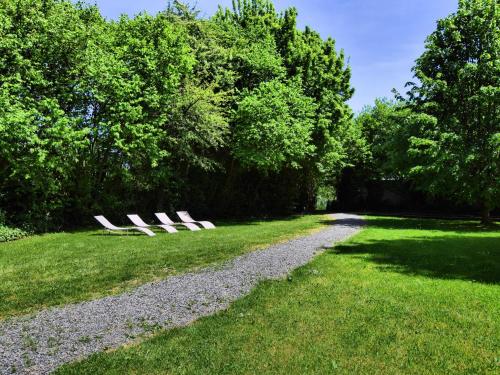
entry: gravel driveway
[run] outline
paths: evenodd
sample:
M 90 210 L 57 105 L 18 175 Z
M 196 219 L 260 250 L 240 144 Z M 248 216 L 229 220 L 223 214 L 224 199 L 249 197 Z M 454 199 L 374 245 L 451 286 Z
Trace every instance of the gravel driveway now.
M 209 315 L 226 308 L 233 301 L 249 293 L 260 280 L 283 277 L 294 269 L 307 263 L 317 253 L 355 234 L 363 225 L 362 219 L 356 215 L 334 214 L 336 221 L 326 228 L 316 233 L 279 244 L 238 257 L 218 267 L 210 267 L 199 272 L 170 277 L 163 281 L 144 285 L 130 292 L 119 295 L 42 311 L 34 315 L 11 319 L 0 324 L 0 374 L 46 374 L 63 364 L 109 348 L 115 348 L 157 328 L 170 328 L 185 325 L 203 316 Z

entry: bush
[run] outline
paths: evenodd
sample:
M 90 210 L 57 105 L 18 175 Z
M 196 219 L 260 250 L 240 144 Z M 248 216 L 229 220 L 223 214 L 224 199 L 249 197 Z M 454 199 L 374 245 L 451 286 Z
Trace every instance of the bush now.
M 12 228 L 2 225 L 0 225 L 0 243 L 3 242 L 12 241 L 28 236 L 28 232 L 25 231 L 21 229 L 16 228 Z

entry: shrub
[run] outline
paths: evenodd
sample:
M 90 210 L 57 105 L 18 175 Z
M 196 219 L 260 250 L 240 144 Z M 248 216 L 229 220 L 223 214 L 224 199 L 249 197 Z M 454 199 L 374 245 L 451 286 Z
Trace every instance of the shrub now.
M 28 232 L 25 231 L 21 229 L 15 228 L 11 228 L 4 225 L 0 225 L 0 242 L 4 242 L 16 240 L 24 237 L 28 236 Z

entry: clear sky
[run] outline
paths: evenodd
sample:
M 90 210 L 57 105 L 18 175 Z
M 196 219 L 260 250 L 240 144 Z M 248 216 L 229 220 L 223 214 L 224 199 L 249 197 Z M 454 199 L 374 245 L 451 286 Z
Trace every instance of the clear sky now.
M 274 0 L 278 11 L 294 5 L 299 11 L 299 25 L 302 29 L 306 24 L 318 32 L 325 38 L 331 35 L 337 42 L 337 48 L 343 48 L 352 68 L 352 84 L 357 91 L 350 103 L 354 111 L 359 111 L 364 105 L 372 104 L 377 97 L 392 97 L 391 89 L 395 88 L 404 92 L 404 84 L 412 78 L 411 68 L 415 59 L 423 52 L 425 37 L 434 30 L 437 19 L 442 18 L 457 9 L 458 0 Z M 165 8 L 168 0 L 88 0 L 89 3 L 96 3 L 106 18 L 116 18 L 123 13 L 134 15 L 144 10 L 153 14 Z M 230 6 L 232 0 L 191 0 L 201 12 L 201 16 L 210 16 L 217 10 L 217 5 Z

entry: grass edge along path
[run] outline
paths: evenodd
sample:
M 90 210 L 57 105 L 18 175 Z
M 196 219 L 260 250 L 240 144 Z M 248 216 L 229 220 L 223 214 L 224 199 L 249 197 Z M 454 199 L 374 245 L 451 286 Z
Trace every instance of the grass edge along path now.
M 184 230 L 172 235 L 159 232 L 156 237 L 115 235 L 102 235 L 102 231 L 84 231 L 69 233 L 58 233 L 35 236 L 17 241 L 0 244 L 0 320 L 11 317 L 35 312 L 50 307 L 91 300 L 105 296 L 118 294 L 148 282 L 156 281 L 172 275 L 191 271 L 211 265 L 218 264 L 253 250 L 307 234 L 324 227 L 327 220 L 327 215 L 307 215 L 284 219 L 230 223 L 216 223 L 218 229 L 195 232 Z
M 337 242 L 342 241 L 358 232 L 364 222 L 359 216 L 337 214 L 333 223 L 324 230 L 240 256 L 228 262 L 222 267 L 209 267 L 198 272 L 173 276 L 159 282 L 146 284 L 130 292 L 114 296 L 43 311 L 29 318 L 13 319 L 0 326 L 0 374 L 10 375 L 13 368 L 17 372 L 48 373 L 63 364 L 111 348 L 117 348 L 156 328 L 172 328 L 187 325 L 204 316 L 208 316 L 225 309 L 234 301 L 246 295 L 263 280 L 284 278 L 293 270 L 307 263 L 316 255 Z
M 82 362 L 62 367 L 56 374 L 188 374 L 248 374 L 255 373 L 278 374 L 326 373 L 355 374 L 495 374 L 500 368 L 500 234 L 498 229 L 486 230 L 470 222 L 384 218 L 369 217 L 369 227 L 351 239 L 314 259 L 311 263 L 297 270 L 288 280 L 263 283 L 248 296 L 234 303 L 228 310 L 201 320 L 188 327 L 160 332 L 147 340 L 111 352 L 97 354 Z

